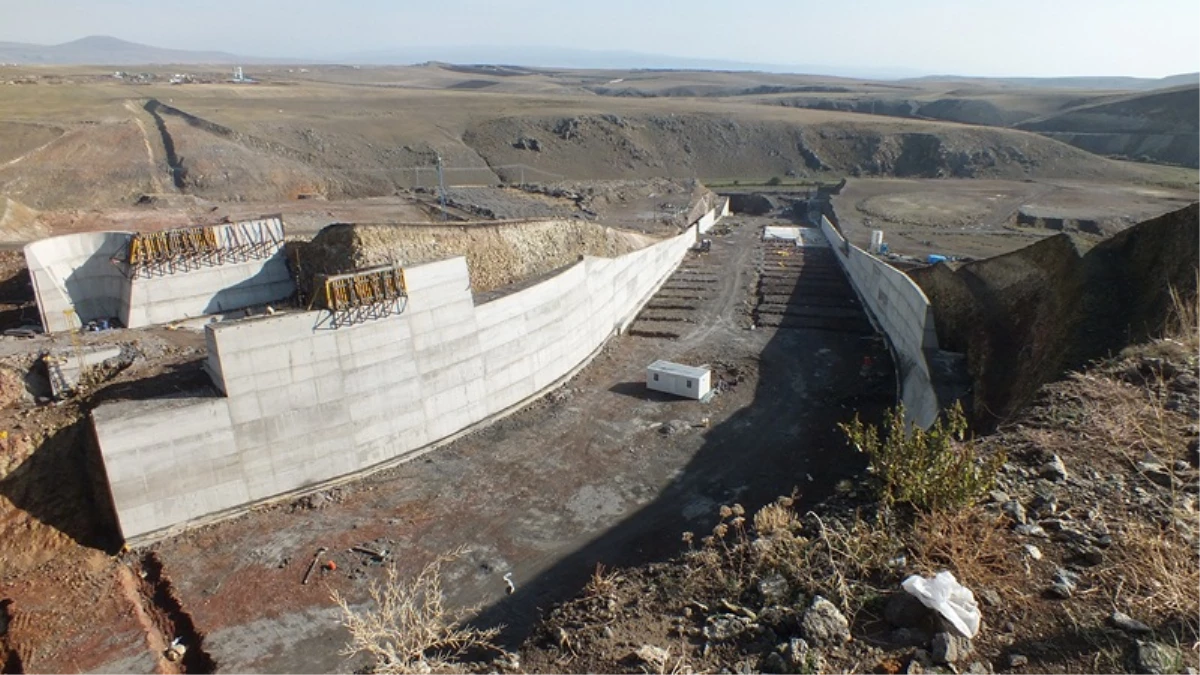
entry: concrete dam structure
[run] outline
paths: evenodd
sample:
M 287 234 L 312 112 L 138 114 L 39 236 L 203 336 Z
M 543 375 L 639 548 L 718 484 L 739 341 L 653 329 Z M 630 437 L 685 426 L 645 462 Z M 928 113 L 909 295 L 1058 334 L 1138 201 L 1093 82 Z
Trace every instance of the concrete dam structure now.
M 271 303 L 290 296 L 296 291 L 283 254 L 284 230 L 281 217 L 275 216 L 249 221 L 151 233 L 104 232 L 63 235 L 30 243 L 24 250 L 44 328 L 49 334 L 73 330 L 93 320 L 114 319 L 129 329 Z
M 340 321 L 337 307 L 210 323 L 205 327 L 208 352 L 205 367 L 220 394 L 106 403 L 93 410 L 92 419 L 122 537 L 128 542 L 145 542 L 188 526 L 225 517 L 256 503 L 306 491 L 419 455 L 473 427 L 519 408 L 586 364 L 609 337 L 623 330 L 697 242 L 698 221 L 677 236 L 614 258 L 586 257 L 539 283 L 478 305 L 473 297 L 466 258 L 458 257 L 402 268 L 402 294 L 390 298 L 387 311 Z M 707 225 L 716 219 L 715 208 L 705 215 Z M 366 273 L 388 277 L 387 269 Z

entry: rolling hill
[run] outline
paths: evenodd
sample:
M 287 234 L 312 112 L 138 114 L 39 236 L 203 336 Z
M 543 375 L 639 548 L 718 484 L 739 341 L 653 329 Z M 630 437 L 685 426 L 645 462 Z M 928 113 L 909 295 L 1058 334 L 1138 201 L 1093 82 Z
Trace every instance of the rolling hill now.
M 0 42 L 0 63 L 27 65 L 71 65 L 86 64 L 124 66 L 137 65 L 206 63 L 211 64 L 243 63 L 256 61 L 225 52 L 213 51 L 192 51 L 160 48 L 126 41 L 107 36 L 90 36 L 73 41 L 56 45 L 42 45 L 12 42 Z

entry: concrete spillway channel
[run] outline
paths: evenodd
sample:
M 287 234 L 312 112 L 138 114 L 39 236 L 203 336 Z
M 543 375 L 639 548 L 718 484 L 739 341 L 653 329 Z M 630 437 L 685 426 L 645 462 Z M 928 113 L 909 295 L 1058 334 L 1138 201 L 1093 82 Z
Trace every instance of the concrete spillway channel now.
M 713 300 L 719 290 L 719 274 L 708 266 L 707 262 L 701 255 L 687 258 L 665 283 L 656 295 L 646 304 L 628 332 L 631 336 L 678 339 L 688 324 L 694 324 L 698 321 L 697 310 L 701 303 Z
M 789 240 L 769 240 L 763 242 L 754 318 L 757 325 L 784 328 L 814 329 L 870 336 L 874 331 L 841 267 L 837 263 L 832 250 L 826 246 L 797 246 Z

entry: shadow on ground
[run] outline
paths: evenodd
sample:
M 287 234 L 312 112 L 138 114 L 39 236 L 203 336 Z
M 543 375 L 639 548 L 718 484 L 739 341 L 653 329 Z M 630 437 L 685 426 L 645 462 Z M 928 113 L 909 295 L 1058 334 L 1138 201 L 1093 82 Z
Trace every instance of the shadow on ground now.
M 894 402 L 895 384 L 892 376 L 865 380 L 858 373 L 864 356 L 889 360 L 884 342 L 877 336 L 861 336 L 821 330 L 779 329 L 759 355 L 759 378 L 752 403 L 705 432 L 705 444 L 656 499 L 516 589 L 515 593 L 484 609 L 474 623 L 480 626 L 505 625 L 501 641 L 513 648 L 530 635 L 541 615 L 555 605 L 576 595 L 599 562 L 607 567 L 628 567 L 669 559 L 683 551 L 682 532 L 695 531 L 699 537 L 715 525 L 720 504 L 741 503 L 750 513 L 781 495 L 797 492 L 800 512 L 828 495 L 839 479 L 855 477 L 865 468 L 865 459 L 851 449 L 835 426 L 859 413 L 871 421 Z M 670 400 L 666 394 L 647 392 L 643 382 L 623 382 L 609 389 L 619 394 L 652 400 Z M 805 294 L 808 281 L 802 272 L 793 295 Z
M 0 481 L 0 493 L 18 509 L 23 510 L 39 521 L 67 535 L 83 546 L 114 553 L 120 548 L 120 540 L 110 500 L 100 495 L 107 495 L 106 481 L 88 418 L 83 418 L 48 435 L 31 455 Z

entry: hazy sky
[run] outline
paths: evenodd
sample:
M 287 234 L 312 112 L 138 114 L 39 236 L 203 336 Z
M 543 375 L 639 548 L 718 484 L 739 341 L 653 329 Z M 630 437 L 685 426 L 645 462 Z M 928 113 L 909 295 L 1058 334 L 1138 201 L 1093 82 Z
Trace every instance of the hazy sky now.
M 395 47 L 475 45 L 561 47 L 639 52 L 777 64 L 814 64 L 854 68 L 904 68 L 928 73 L 1000 76 L 1125 75 L 1155 77 L 1200 70 L 1200 0 L 589 0 L 203 0 L 0 0 L 0 41 L 58 43 L 97 33 L 169 48 L 224 50 L 244 55 L 313 58 Z

